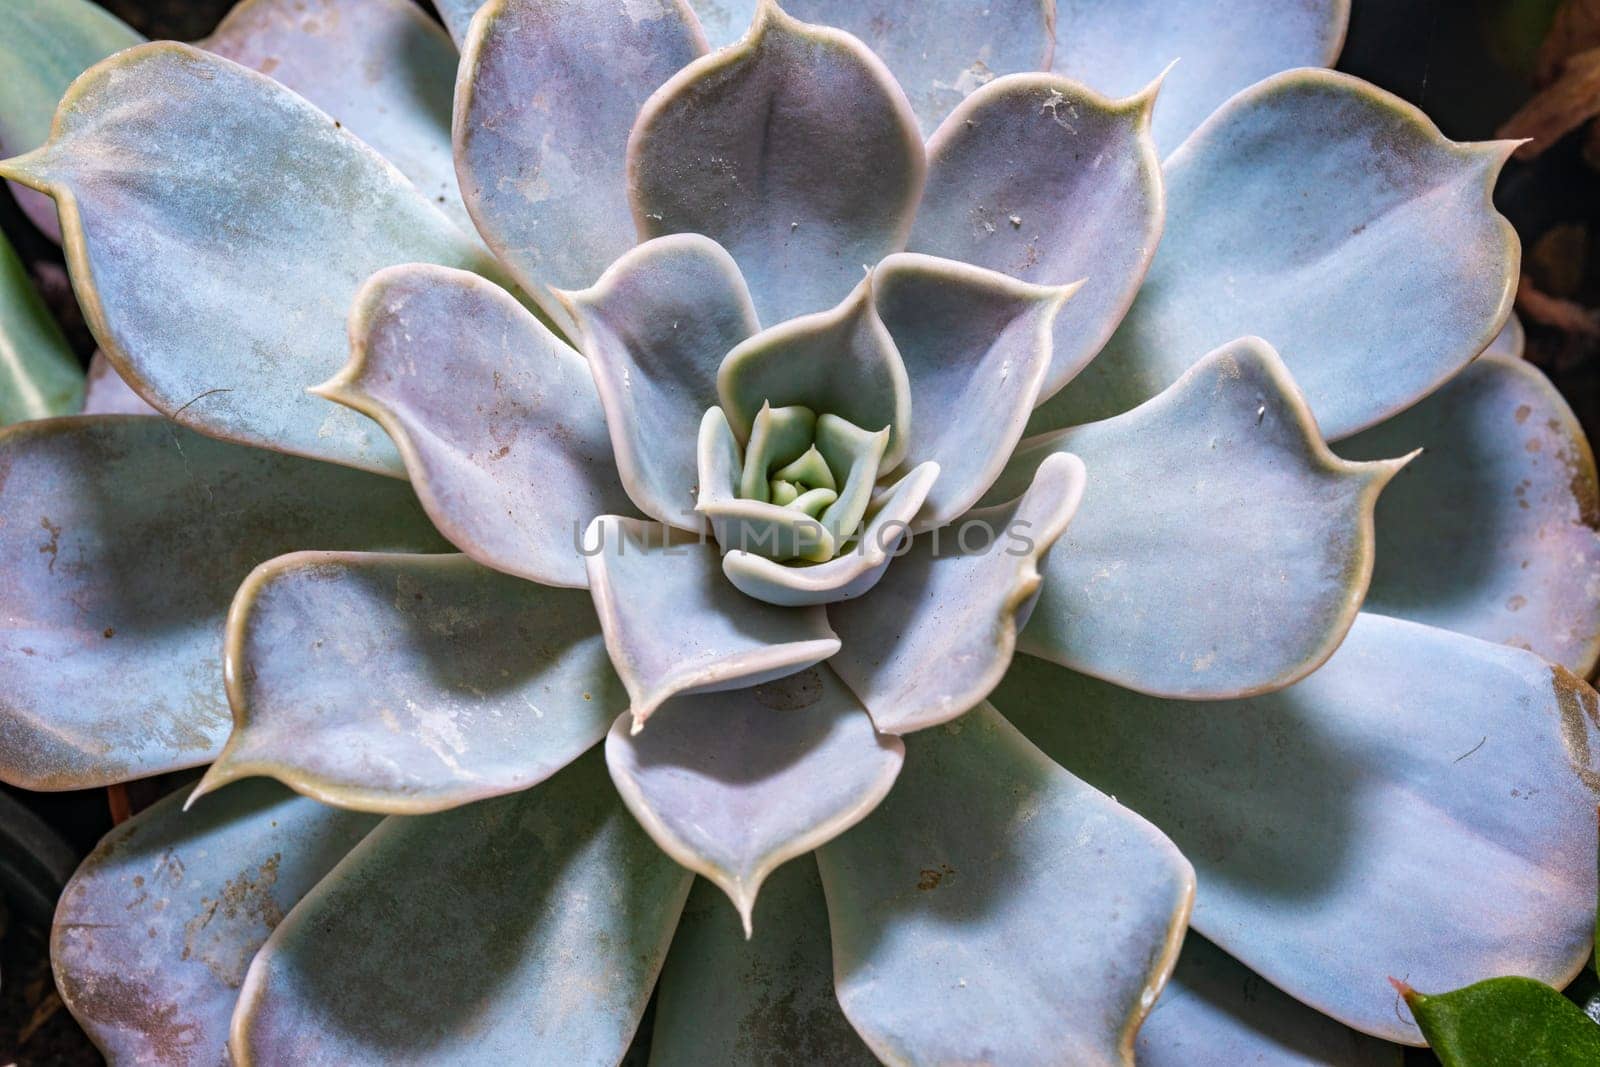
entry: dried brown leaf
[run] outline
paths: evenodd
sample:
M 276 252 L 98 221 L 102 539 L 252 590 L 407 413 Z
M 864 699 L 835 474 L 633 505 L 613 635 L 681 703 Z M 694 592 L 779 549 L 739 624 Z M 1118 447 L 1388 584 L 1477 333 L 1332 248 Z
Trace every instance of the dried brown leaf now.
M 1513 153 L 1515 158 L 1525 160 L 1536 157 L 1566 134 L 1600 113 L 1600 46 L 1570 57 L 1558 80 L 1534 96 L 1499 129 L 1498 137 L 1509 139 L 1529 139 Z

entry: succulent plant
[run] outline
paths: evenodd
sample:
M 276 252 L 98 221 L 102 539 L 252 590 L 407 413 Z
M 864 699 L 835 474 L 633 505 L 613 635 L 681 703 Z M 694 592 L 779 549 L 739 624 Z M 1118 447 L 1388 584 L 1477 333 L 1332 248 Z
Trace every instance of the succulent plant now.
M 1563 985 L 1588 958 L 1595 892 L 1596 696 L 1582 680 L 1600 655 L 1600 550 L 1593 457 L 1564 402 L 1518 352 L 1510 308 L 1519 245 L 1489 197 L 1508 146 L 1450 143 L 1412 106 L 1334 72 L 1346 3 L 789 0 L 496 0 L 438 5 L 461 51 L 407 0 L 246 0 L 204 44 L 142 43 L 101 60 L 64 90 L 48 141 L 0 164 L 1 175 L 54 197 L 75 290 L 110 366 L 162 417 L 98 414 L 20 423 L 0 436 L 0 777 L 35 789 L 81 788 L 211 763 L 199 786 L 117 827 L 79 869 L 57 909 L 53 948 L 62 998 L 109 1057 L 124 1062 L 385 1062 L 617 1062 L 656 995 L 651 1062 L 1126 1063 L 1384 1061 L 1422 1038 L 1384 979 L 1444 990 L 1508 971 Z M 61 70 L 100 59 L 104 15 L 79 2 L 22 5 L 14 55 L 53 105 Z

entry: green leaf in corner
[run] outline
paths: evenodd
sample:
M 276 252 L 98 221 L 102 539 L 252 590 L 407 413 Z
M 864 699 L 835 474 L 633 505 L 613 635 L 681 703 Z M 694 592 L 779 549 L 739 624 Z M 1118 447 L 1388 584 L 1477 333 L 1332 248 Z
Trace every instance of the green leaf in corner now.
M 1518 977 L 1495 978 L 1441 995 L 1424 995 L 1391 978 L 1436 1055 L 1446 1067 L 1592 1067 L 1600 1062 L 1600 1026 L 1553 988 L 1535 980 Z

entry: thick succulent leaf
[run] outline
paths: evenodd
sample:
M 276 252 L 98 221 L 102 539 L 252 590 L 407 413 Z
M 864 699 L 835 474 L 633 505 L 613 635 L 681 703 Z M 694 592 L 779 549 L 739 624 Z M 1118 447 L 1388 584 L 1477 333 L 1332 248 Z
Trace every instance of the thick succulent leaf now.
M 1530 649 L 1582 676 L 1589 676 L 1600 653 L 1600 493 L 1593 456 L 1581 426 L 1562 397 L 1537 368 L 1519 358 L 1486 353 L 1434 394 L 1404 413 L 1342 444 L 1339 451 L 1354 458 L 1371 458 L 1421 446 L 1426 450 L 1390 487 L 1376 508 L 1377 558 L 1366 609 Z
M 1521 977 L 1501 977 L 1450 992 L 1424 996 L 1402 982 L 1396 983 L 1434 1052 L 1446 1067 L 1475 1067 L 1498 1064 L 1518 1064 L 1527 1067 L 1586 1067 L 1600 1061 L 1600 1027 L 1580 1008 L 1546 984 Z
M 526 1062 L 588 1064 L 620 1062 L 644 1008 L 693 879 L 655 847 L 618 802 L 597 752 L 532 790 L 433 815 L 389 818 L 287 916 L 252 963 L 235 1013 L 231 1048 L 237 1063 L 473 1064 Z
M 641 824 L 669 856 L 715 883 L 732 900 L 749 937 L 757 896 L 768 875 L 780 865 L 836 837 L 870 813 L 889 791 L 903 763 L 904 747 L 898 738 L 880 736 L 860 703 L 825 665 L 752 688 L 679 698 L 666 705 L 658 722 L 634 736 L 628 716 L 619 717 L 607 738 L 606 758 L 619 794 Z
M 719 49 L 737 41 L 749 31 L 762 0 L 688 0 L 689 6 L 693 9 L 712 48 Z
M 309 100 L 390 161 L 422 192 L 466 231 L 472 227 L 457 187 L 451 143 L 451 113 L 458 58 L 453 42 L 413 0 L 242 0 L 200 47 L 266 74 Z
M 1194 1067 L 1201 1064 L 1234 1065 L 1241 1067 L 1401 1067 L 1402 1049 L 1351 1030 L 1290 998 L 1191 930 L 1185 939 L 1176 970 L 1138 1032 L 1135 1048 L 1139 1067 Z
M 817 421 L 816 447 L 825 458 L 827 466 L 832 470 L 841 472 L 843 483 L 839 488 L 836 500 L 830 504 L 820 517 L 822 524 L 837 544 L 842 545 L 859 531 L 871 500 L 878 472 L 885 468 L 884 458 L 890 434 L 888 427 L 872 432 L 831 415 L 821 415 Z
M 836 991 L 846 1014 L 878 1057 L 893 1063 L 1128 1063 L 1135 1031 L 1175 964 L 1194 890 L 1194 871 L 1168 840 L 1144 820 L 1052 763 L 986 704 L 959 720 L 909 738 L 907 768 L 889 798 L 860 826 L 817 852 L 832 928 Z
M 424 264 L 386 268 L 359 291 L 350 319 L 351 359 L 339 375 L 314 391 L 376 420 L 396 443 L 421 502 L 438 528 L 467 554 L 486 566 L 548 585 L 583 587 L 588 579 L 577 545 L 588 522 L 598 514 L 631 510 L 613 459 L 605 418 L 587 362 L 498 285 L 472 273 Z
M 865 705 L 879 729 L 892 734 L 908 733 L 952 720 L 981 702 L 1002 678 L 1016 647 L 1017 630 L 1033 606 L 1040 587 L 1040 564 L 1067 526 L 1084 495 L 1085 465 L 1074 456 L 1056 453 L 1041 463 L 1029 489 L 1011 504 L 969 513 L 953 525 L 917 538 L 903 558 L 896 560 L 872 596 L 833 605 L 828 616 L 843 645 L 830 663 Z
M 1166 231 L 1140 294 L 1105 350 L 1040 415 L 1054 428 L 1111 416 L 1159 393 L 1206 352 L 1238 336 L 1266 337 L 1281 351 L 1329 440 L 1345 437 L 1409 406 L 1445 382 L 1493 340 L 1509 314 L 1519 268 L 1519 239 L 1491 202 L 1491 190 L 1511 143 L 1457 144 L 1446 140 L 1420 110 L 1364 82 L 1327 71 L 1301 69 L 1264 81 L 1232 99 L 1165 162 Z
M 765 1067 L 784 1055 L 796 1064 L 825 1064 L 831 1067 L 876 1067 L 878 1061 L 861 1041 L 840 1010 L 833 991 L 828 916 L 814 860 L 803 858 L 777 869 L 766 883 L 756 910 L 756 931 L 747 940 L 718 888 L 699 879 L 691 891 L 660 978 L 650 1057 L 651 1067 Z
M 1034 283 L 1061 284 L 1083 279 L 1083 286 L 1056 317 L 1051 363 L 1038 399 L 1048 398 L 1071 380 L 1108 340 L 1135 297 L 1160 240 L 1165 209 L 1159 163 L 1150 133 L 1150 110 L 1156 98 L 1156 82 L 1135 96 L 1114 101 L 1057 75 L 1037 74 L 1003 78 L 974 92 L 929 138 L 929 179 L 910 242 L 912 250 L 976 264 Z
M 1122 416 L 1025 441 L 991 496 L 1014 493 L 1043 457 L 1061 451 L 1078 455 L 1091 471 L 1090 489 L 1060 548 L 1048 558 L 1040 602 L 1019 642 L 1022 650 L 1143 692 L 1194 699 L 1219 699 L 1278 689 L 1313 671 L 1337 646 L 1358 611 L 1373 565 L 1373 510 L 1378 494 L 1405 460 L 1353 463 L 1339 459 L 1324 444 L 1302 396 L 1274 351 L 1258 339 L 1246 338 L 1213 352 L 1157 398 Z
M 866 430 L 891 429 L 890 444 L 881 461 L 884 473 L 896 467 L 904 457 L 910 431 L 911 397 L 906 368 L 876 309 L 869 275 L 834 309 L 789 320 L 745 340 L 730 352 L 717 370 L 718 399 L 739 441 L 748 441 L 757 414 L 766 403 L 775 408 L 799 404 L 818 414 L 831 414 Z
M 468 28 L 474 15 L 484 5 L 484 0 L 432 0 L 432 4 L 455 42 L 460 45 L 466 41 Z
M 759 552 L 772 560 L 790 561 L 797 558 L 827 560 L 833 558 L 838 543 L 818 519 L 816 509 L 782 505 L 763 498 L 769 487 L 761 457 L 770 442 L 778 440 L 798 448 L 807 447 L 817 421 L 808 409 L 794 407 L 779 409 L 763 408 L 757 420 L 757 433 L 746 456 L 741 459 L 739 445 L 721 407 L 708 408 L 701 423 L 698 441 L 699 482 L 696 511 L 709 521 L 713 535 L 724 552 Z M 838 498 L 833 490 L 817 489 L 806 495 L 826 506 Z M 741 497 L 747 483 L 760 486 L 761 495 L 751 498 Z M 805 438 L 799 445 L 793 445 L 796 434 Z M 785 562 L 772 565 L 791 570 Z
M 620 258 L 591 289 L 561 295 L 578 326 L 581 345 L 597 384 L 620 474 L 629 496 L 640 510 L 663 523 L 698 532 L 706 524 L 694 511 L 699 427 L 706 410 L 717 403 L 716 370 L 729 351 L 759 329 L 748 289 L 730 255 L 710 239 L 689 233 L 648 242 Z
M 551 3 L 544 0 L 492 0 L 463 47 L 455 142 L 464 195 L 480 231 L 527 291 L 542 299 L 547 285 L 574 289 L 592 284 L 611 263 L 635 245 L 635 227 L 626 189 L 626 152 L 632 123 L 647 97 L 707 47 L 684 0 L 588 0 L 582 3 Z
M 774 0 L 763 0 L 748 37 L 684 68 L 644 103 L 627 149 L 629 192 L 641 236 L 700 232 L 727 247 L 744 271 L 762 321 L 769 324 L 834 306 L 851 292 L 865 266 L 903 247 L 924 181 L 926 162 L 914 114 L 889 71 L 859 40 L 835 29 L 801 23 L 783 12 Z
M 90 361 L 83 387 L 82 413 L 88 415 L 157 415 L 161 414 L 134 391 L 100 351 L 96 351 Z
M 1149 697 L 1019 656 L 993 700 L 1044 749 L 1170 832 L 1201 876 L 1193 926 L 1251 969 L 1310 1006 L 1357 1029 L 1392 1041 L 1421 1042 L 1382 978 L 1405 975 L 1422 987 L 1450 989 L 1495 975 L 1520 974 L 1562 985 L 1579 971 L 1593 948 L 1596 886 L 1596 695 L 1584 683 L 1533 654 L 1401 620 L 1363 614 L 1328 663 L 1294 687 L 1253 699 L 1200 705 Z
M 257 562 L 298 548 L 432 550 L 443 548 L 405 484 L 338 467 L 206 439 L 156 417 L 98 416 L 24 423 L 0 434 L 0 607 L 0 779 L 31 789 L 80 789 L 204 763 L 215 756 L 229 728 L 221 661 L 223 620 L 233 591 Z
M 1518 316 L 1514 311 L 1507 319 L 1500 332 L 1481 355 L 1486 356 L 1492 355 L 1520 359 L 1524 357 L 1526 338 L 1524 328 Z
M 795 405 L 776 408 L 764 403 L 754 416 L 748 435 L 748 446 L 740 466 L 737 490 L 742 497 L 763 502 L 772 502 L 773 481 L 779 478 L 778 470 L 802 463 L 812 450 L 818 427 L 817 413 L 808 407 Z M 821 466 L 828 469 L 827 481 L 816 483 L 832 490 L 839 487 L 825 458 Z M 713 418 L 709 410 L 706 419 L 702 421 L 702 435 Z M 733 433 L 730 423 L 727 432 Z
M 175 793 L 113 829 L 84 861 L 60 900 L 52 930 L 52 964 L 64 1004 L 113 1063 L 208 1067 L 225 1061 L 228 1030 L 238 991 L 252 957 L 283 917 L 377 822 L 373 817 L 329 808 L 293 794 L 274 783 L 254 782 L 208 800 L 194 812 L 183 813 L 183 795 Z
M 76 412 L 83 401 L 84 373 L 51 313 L 35 289 L 25 267 L 5 235 L 0 232 L 0 425 Z
M 786 0 L 785 9 L 798 18 L 840 28 L 858 37 L 885 62 L 907 94 L 924 133 L 931 132 L 970 93 L 998 77 L 1017 72 L 1048 70 L 1054 49 L 1055 0 L 990 0 L 982 4 L 921 2 L 905 3 L 900 0 Z
M 17 154 L 35 149 L 48 139 L 57 105 L 71 82 L 88 68 L 117 51 L 142 42 L 144 37 L 90 0 L 10 0 L 5 11 L 5 32 L 0 35 L 0 65 L 7 73 L 0 81 L 0 154 Z M 61 234 L 54 201 L 37 191 L 13 186 L 20 206 L 40 229 L 58 241 Z
M 745 597 L 720 575 L 717 549 L 707 542 L 661 524 L 605 515 L 595 520 L 586 532 L 584 546 L 592 594 L 611 660 L 630 694 L 633 728 L 637 731 L 657 708 L 674 696 L 743 688 L 797 673 L 833 655 L 840 648 L 821 606 L 783 609 Z
M 424 259 L 494 273 L 494 261 L 397 170 L 307 101 L 263 75 L 186 45 L 164 42 L 129 48 L 77 80 L 62 104 L 51 141 L 37 152 L 0 164 L 0 173 L 54 194 L 61 208 L 69 268 L 92 330 L 109 359 L 139 392 L 165 413 L 212 436 L 390 473 L 402 469 L 390 442 L 371 421 L 304 392 L 342 366 L 346 355 L 345 316 L 359 285 L 378 268 Z
M 1331 66 L 1342 48 L 1351 0 L 1125 0 L 1112 4 L 1078 0 L 1058 0 L 1053 68 L 1111 95 L 1132 93 L 1171 65 L 1170 83 L 1155 114 L 1155 135 L 1163 154 L 1171 151 L 1231 95 L 1266 77 L 1298 66 Z
M 909 373 L 913 418 L 907 458 L 909 463 L 938 462 L 941 473 L 917 522 L 919 530 L 944 525 L 970 508 L 998 476 L 1021 435 L 1050 363 L 1054 319 L 1078 286 L 1052 287 L 1028 284 L 980 267 L 918 254 L 890 256 L 874 269 L 874 286 L 878 310 Z
M 875 496 L 859 538 L 843 553 L 823 563 L 806 566 L 789 566 L 755 553 L 737 549 L 725 552 L 722 563 L 725 576 L 745 594 L 768 603 L 788 607 L 839 602 L 863 596 L 881 580 L 911 529 L 911 524 L 939 475 L 938 463 L 922 463 Z
M 361 810 L 402 814 L 431 812 L 530 787 L 555 773 L 600 740 L 628 700 L 610 665 L 590 598 L 582 591 L 553 589 L 501 575 L 460 556 L 303 552 L 271 559 L 252 572 L 236 595 L 228 622 L 224 666 L 235 729 L 195 796 L 252 775 L 269 775 L 322 802 Z

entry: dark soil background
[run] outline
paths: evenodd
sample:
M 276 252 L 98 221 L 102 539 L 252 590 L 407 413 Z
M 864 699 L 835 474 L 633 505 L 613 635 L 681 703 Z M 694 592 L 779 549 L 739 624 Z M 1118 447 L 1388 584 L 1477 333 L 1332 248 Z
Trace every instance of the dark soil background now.
M 1523 238 L 1525 274 L 1517 305 L 1528 332 L 1528 358 L 1553 378 L 1593 439 L 1600 430 L 1600 286 L 1594 233 L 1600 220 L 1600 137 L 1589 118 L 1600 111 L 1600 0 L 1354 0 L 1350 31 L 1339 69 L 1365 78 L 1424 108 L 1450 137 L 1460 140 L 1539 135 L 1506 169 L 1496 198 Z M 48 910 L 40 900 L 14 895 L 0 902 L 0 1065 L 77 1067 L 102 1062 L 55 995 L 47 958 Z M 114 790 L 40 795 L 0 786 L 0 805 L 14 799 L 56 833 L 60 859 L 80 858 L 111 825 L 114 811 L 139 810 L 187 776 Z M 95 348 L 72 299 L 59 249 L 30 226 L 8 194 L 0 191 L 0 226 L 16 246 L 65 328 L 85 362 Z M 232 0 L 99 0 L 104 6 L 151 38 L 196 39 L 210 33 Z M 0 872 L 18 869 L 29 830 L 14 834 L 0 827 Z M 649 1027 L 648 1016 L 630 1061 L 643 1062 Z M 1416 1052 L 1407 1063 L 1435 1063 L 1429 1053 Z

